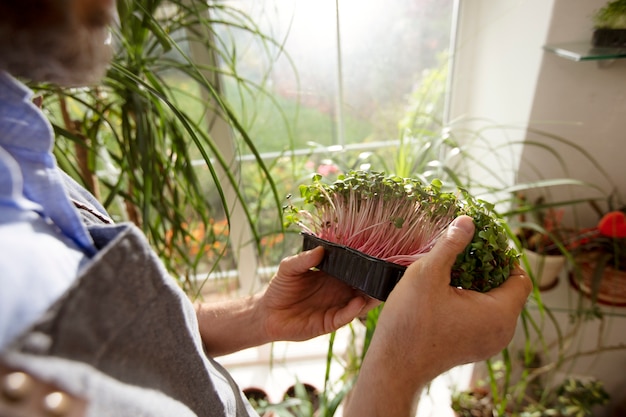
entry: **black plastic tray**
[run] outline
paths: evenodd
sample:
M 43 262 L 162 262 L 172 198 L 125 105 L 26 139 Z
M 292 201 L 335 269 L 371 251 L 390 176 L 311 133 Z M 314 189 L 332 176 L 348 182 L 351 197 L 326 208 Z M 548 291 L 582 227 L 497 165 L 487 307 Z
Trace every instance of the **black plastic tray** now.
M 324 247 L 325 253 L 322 261 L 317 268 L 379 300 L 385 301 L 406 270 L 406 267 L 376 258 L 346 246 L 327 241 L 307 233 L 302 233 L 303 239 L 303 250 L 309 250 L 319 246 Z

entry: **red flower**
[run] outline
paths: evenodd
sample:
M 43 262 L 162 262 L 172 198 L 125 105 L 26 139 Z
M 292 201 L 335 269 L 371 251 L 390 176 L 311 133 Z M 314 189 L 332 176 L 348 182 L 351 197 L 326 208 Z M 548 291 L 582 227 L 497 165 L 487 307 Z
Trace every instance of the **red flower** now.
M 608 237 L 617 238 L 626 238 L 626 216 L 623 212 L 619 211 L 611 211 L 603 216 L 598 225 L 598 229 L 601 234 Z

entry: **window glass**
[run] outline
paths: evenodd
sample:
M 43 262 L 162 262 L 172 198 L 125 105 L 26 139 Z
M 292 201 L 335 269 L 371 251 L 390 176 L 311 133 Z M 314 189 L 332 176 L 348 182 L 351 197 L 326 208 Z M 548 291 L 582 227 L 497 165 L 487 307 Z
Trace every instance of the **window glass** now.
M 298 251 L 297 230 L 290 237 L 281 233 L 280 211 L 276 207 L 276 194 L 283 205 L 288 194 L 298 197 L 298 185 L 309 180 L 315 171 L 329 176 L 351 168 L 370 168 L 409 176 L 412 172 L 403 168 L 407 160 L 399 150 L 399 145 L 417 137 L 424 143 L 441 133 L 447 82 L 447 64 L 453 18 L 453 0 L 397 0 L 390 2 L 375 0 L 266 0 L 226 0 L 215 2 L 214 14 L 216 43 L 224 76 L 223 87 L 230 105 L 247 131 L 252 147 L 241 137 L 236 138 L 237 150 L 241 163 L 241 181 L 262 237 L 262 264 L 273 265 L 284 255 Z M 271 175 L 270 181 L 251 156 L 252 148 L 262 156 Z M 227 25 L 220 25 L 221 20 L 232 22 Z M 232 25 L 233 20 L 239 21 L 241 25 Z

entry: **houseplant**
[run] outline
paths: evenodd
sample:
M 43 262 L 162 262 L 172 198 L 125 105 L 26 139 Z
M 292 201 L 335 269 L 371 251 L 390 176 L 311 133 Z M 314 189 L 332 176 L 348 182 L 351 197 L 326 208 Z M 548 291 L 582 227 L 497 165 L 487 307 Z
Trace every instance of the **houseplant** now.
M 605 47 L 622 47 L 626 46 L 626 0 L 611 0 L 593 15 L 594 27 L 592 42 L 594 46 Z
M 594 228 L 584 229 L 571 244 L 576 263 L 572 276 L 572 283 L 584 293 L 590 296 L 593 301 L 613 305 L 626 305 L 626 215 L 623 209 L 609 211 L 604 214 Z
M 235 250 L 225 250 L 240 235 L 254 247 L 261 240 L 255 227 L 256 219 L 246 202 L 239 180 L 239 167 L 234 161 L 233 136 L 237 136 L 252 155 L 257 156 L 258 175 L 267 182 L 266 194 L 274 197 L 276 218 L 281 216 L 281 206 L 272 177 L 240 119 L 231 109 L 221 83 L 227 78 L 235 85 L 251 90 L 263 89 L 262 85 L 250 82 L 237 72 L 233 57 L 229 56 L 229 39 L 220 39 L 216 27 L 230 26 L 249 33 L 267 44 L 274 42 L 245 15 L 227 5 L 197 0 L 118 0 L 119 26 L 112 29 L 117 52 L 101 85 L 75 89 L 61 89 L 48 85 L 31 86 L 43 97 L 43 108 L 49 115 L 57 137 L 55 152 L 59 165 L 96 195 L 117 221 L 131 221 L 141 228 L 170 271 L 190 293 L 196 293 L 195 274 L 233 268 Z M 233 225 L 229 220 L 236 210 L 241 210 L 241 220 L 234 225 L 247 230 L 247 236 L 241 232 L 229 234 L 215 229 L 213 224 L 226 222 L 228 231 Z M 202 168 L 193 164 L 192 160 L 201 160 Z M 189 252 L 189 246 L 198 246 L 198 250 Z
M 513 372 L 505 359 L 494 360 L 489 363 L 489 374 L 484 379 L 480 378 L 472 382 L 469 388 L 454 392 L 451 399 L 451 406 L 458 417 L 492 416 L 509 417 L 592 417 L 599 407 L 607 405 L 610 397 L 601 380 L 589 375 L 574 374 L 561 368 L 565 362 L 576 359 L 576 353 L 572 356 L 561 356 L 556 362 L 552 362 L 547 352 L 531 349 L 519 352 L 514 362 Z M 516 375 L 517 381 L 509 381 L 512 373 Z
M 567 250 L 565 246 L 573 232 L 562 224 L 565 208 L 546 203 L 543 196 L 536 199 L 531 205 L 524 196 L 518 196 L 517 209 L 519 213 L 519 221 L 511 225 L 514 229 L 516 238 L 523 254 L 522 262 L 531 276 L 539 290 L 543 291 L 553 288 L 558 282 L 559 276 L 565 265 Z
M 464 190 L 459 190 L 460 195 L 444 190 L 442 182 L 434 181 L 426 186 L 419 181 L 373 171 L 352 171 L 341 175 L 332 184 L 324 183 L 321 174 L 314 175 L 310 184 L 301 185 L 300 189 L 304 207 L 289 206 L 287 222 L 297 224 L 304 232 L 305 243 L 310 235 L 320 238 L 327 251 L 328 265 L 322 262 L 321 267 L 328 266 L 327 272 L 340 278 L 380 299 L 384 300 L 401 275 L 368 274 L 382 261 L 406 267 L 425 254 L 432 248 L 437 238 L 456 216 L 467 214 L 474 219 L 476 229 L 473 241 L 457 259 L 451 277 L 451 285 L 481 291 L 487 291 L 497 286 L 506 279 L 518 257 L 517 253 L 510 247 L 506 233 L 496 214 L 488 203 L 476 200 Z M 350 253 L 350 259 L 333 266 L 335 252 Z M 363 269 L 354 273 L 358 260 L 363 258 L 362 253 L 369 258 Z M 381 286 L 380 280 L 391 280 L 391 285 Z M 348 267 L 346 262 L 354 263 Z
M 609 395 L 604 388 L 602 382 L 595 379 L 586 379 L 574 377 L 568 377 L 555 387 L 546 387 L 538 384 L 524 397 L 524 401 L 516 406 L 512 405 L 504 413 L 500 413 L 496 415 L 505 416 L 532 417 L 592 417 L 596 407 L 606 405 L 609 400 Z M 452 407 L 457 417 L 491 417 L 495 415 L 496 409 L 490 397 L 490 391 L 486 389 L 475 389 L 456 393 L 452 396 Z

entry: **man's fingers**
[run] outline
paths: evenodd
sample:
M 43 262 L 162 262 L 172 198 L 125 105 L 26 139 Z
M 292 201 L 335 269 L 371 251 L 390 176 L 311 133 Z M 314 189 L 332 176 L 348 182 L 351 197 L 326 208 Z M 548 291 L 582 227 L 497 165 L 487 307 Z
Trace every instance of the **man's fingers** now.
M 423 277 L 420 284 L 424 286 L 426 282 L 437 285 L 449 285 L 449 279 L 445 281 L 438 279 L 430 280 L 431 277 L 449 276 L 458 254 L 462 252 L 473 238 L 475 228 L 472 217 L 463 215 L 456 218 L 441 235 L 430 252 L 409 266 L 400 284 L 404 281 L 412 280 L 418 277 Z
M 324 249 L 321 245 L 310 250 L 304 251 L 296 255 L 282 259 L 280 268 L 283 273 L 291 275 L 298 275 L 306 272 L 312 268 L 320 264 L 323 258 Z
M 515 269 L 505 282 L 498 287 L 491 290 L 487 293 L 488 295 L 499 298 L 503 303 L 505 305 L 513 305 L 521 311 L 529 295 L 533 288 L 532 282 L 528 275 L 521 269 Z

